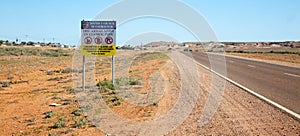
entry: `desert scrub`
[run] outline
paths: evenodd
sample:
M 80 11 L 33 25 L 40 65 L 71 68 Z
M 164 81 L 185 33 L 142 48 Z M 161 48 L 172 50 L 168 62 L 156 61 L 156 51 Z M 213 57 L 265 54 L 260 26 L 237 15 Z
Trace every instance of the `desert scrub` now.
M 138 79 L 130 77 L 126 78 L 127 77 L 123 77 L 115 79 L 115 84 L 118 85 L 139 85 L 143 84 L 140 79 Z
M 169 58 L 166 54 L 159 52 L 146 52 L 148 53 L 143 53 L 139 56 L 135 58 L 134 62 L 136 63 L 139 62 L 143 62 L 152 60 L 161 59 L 165 59 Z
M 63 118 L 59 118 L 57 122 L 55 122 L 53 126 L 50 127 L 53 128 L 55 129 L 58 128 L 62 128 L 66 126 L 65 119 Z
M 111 90 L 116 90 L 115 87 L 111 81 L 110 81 L 105 80 L 100 82 L 96 85 L 100 88 L 99 89 L 106 91 L 104 92 L 107 92 Z
M 76 115 L 74 116 L 79 116 L 83 114 L 83 110 L 79 108 L 79 109 L 74 110 L 71 114 Z
M 111 81 L 109 81 L 105 80 L 100 82 L 96 85 L 99 87 L 100 91 L 100 92 L 102 95 L 102 97 L 108 105 L 113 106 L 117 106 L 121 105 L 121 97 L 117 95 L 116 89 L 114 85 L 113 85 Z
M 15 84 L 28 83 L 28 81 L 13 81 L 15 82 L 11 81 L 0 81 L 0 86 L 4 88 L 5 87 L 11 87 L 9 86 Z
M 65 74 L 72 73 L 74 71 L 76 71 L 70 68 L 66 68 L 64 69 L 63 69 L 52 71 L 56 73 L 61 73 Z
M 4 88 L 5 87 L 9 87 L 11 83 L 12 82 L 6 81 L 0 81 L 0 85 Z
M 72 50 L 54 49 L 47 49 L 37 48 L 29 47 L 31 48 L 25 47 L 4 47 L 6 48 L 1 47 L 0 50 L 0 56 L 18 56 L 22 55 L 31 56 L 40 56 L 53 57 L 66 56 L 70 56 L 74 53 L 73 52 Z
M 85 128 L 87 123 L 88 123 L 88 120 L 86 118 L 82 118 L 82 119 L 77 120 L 76 119 L 75 124 L 72 125 L 73 128 Z
M 50 111 L 48 112 L 46 112 L 44 113 L 45 117 L 43 118 L 50 118 L 54 116 L 56 114 L 54 112 Z

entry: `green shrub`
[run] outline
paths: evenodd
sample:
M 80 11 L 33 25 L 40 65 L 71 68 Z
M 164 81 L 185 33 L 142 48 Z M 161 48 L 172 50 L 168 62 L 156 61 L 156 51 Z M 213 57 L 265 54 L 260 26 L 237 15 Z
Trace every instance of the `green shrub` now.
M 101 90 L 102 89 L 106 90 L 107 89 L 112 90 L 116 90 L 115 87 L 111 81 L 110 81 L 104 80 L 106 81 L 102 81 L 97 84 L 98 88 L 99 86 Z
M 79 116 L 83 114 L 83 110 L 79 108 L 79 109 L 74 110 L 72 113 L 73 114 L 76 116 Z
M 55 113 L 51 111 L 49 112 L 45 112 L 44 115 L 45 113 L 45 118 L 50 118 L 54 116 L 55 114 Z
M 75 128 L 85 128 L 88 121 L 86 118 L 81 118 L 83 119 L 76 120 L 74 125 L 72 126 Z
M 52 127 L 52 128 L 56 129 L 57 128 L 61 128 L 66 126 L 65 119 L 64 118 L 60 118 L 57 122 L 56 121 Z

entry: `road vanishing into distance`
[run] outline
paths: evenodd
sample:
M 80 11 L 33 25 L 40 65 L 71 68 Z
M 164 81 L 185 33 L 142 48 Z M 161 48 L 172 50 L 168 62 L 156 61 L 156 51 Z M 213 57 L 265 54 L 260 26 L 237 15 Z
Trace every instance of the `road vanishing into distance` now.
M 299 114 L 300 114 L 300 68 L 291 67 L 273 64 L 257 61 L 239 58 L 219 55 L 214 54 L 198 53 L 195 52 L 191 54 L 195 60 L 201 64 L 205 66 L 211 68 L 213 65 L 213 70 L 217 72 L 222 70 L 217 68 L 221 68 L 226 64 L 227 73 L 227 77 L 232 80 L 271 100 Z M 223 61 L 226 60 L 226 62 Z

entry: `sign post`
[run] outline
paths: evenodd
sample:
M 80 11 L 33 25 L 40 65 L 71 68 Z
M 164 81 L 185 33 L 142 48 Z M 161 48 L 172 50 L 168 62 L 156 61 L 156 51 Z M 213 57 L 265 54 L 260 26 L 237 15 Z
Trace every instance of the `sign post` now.
M 85 56 L 83 56 L 83 61 L 82 74 L 82 88 L 84 92 L 85 90 Z
M 112 83 L 114 86 L 114 80 L 115 82 L 114 77 L 114 56 L 112 56 Z
M 85 56 L 112 56 L 112 81 L 114 84 L 114 57 L 116 54 L 116 21 L 81 21 L 81 53 L 83 56 L 83 73 L 82 80 L 83 90 L 85 90 L 85 61 Z

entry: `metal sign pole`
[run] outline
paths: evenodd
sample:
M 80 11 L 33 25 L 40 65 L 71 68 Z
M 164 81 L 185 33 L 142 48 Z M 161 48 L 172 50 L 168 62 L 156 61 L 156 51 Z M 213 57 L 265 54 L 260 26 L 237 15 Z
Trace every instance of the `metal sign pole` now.
M 82 88 L 84 92 L 85 90 L 85 57 L 83 54 L 83 61 L 82 74 Z
M 112 56 L 112 83 L 114 86 L 114 56 Z

